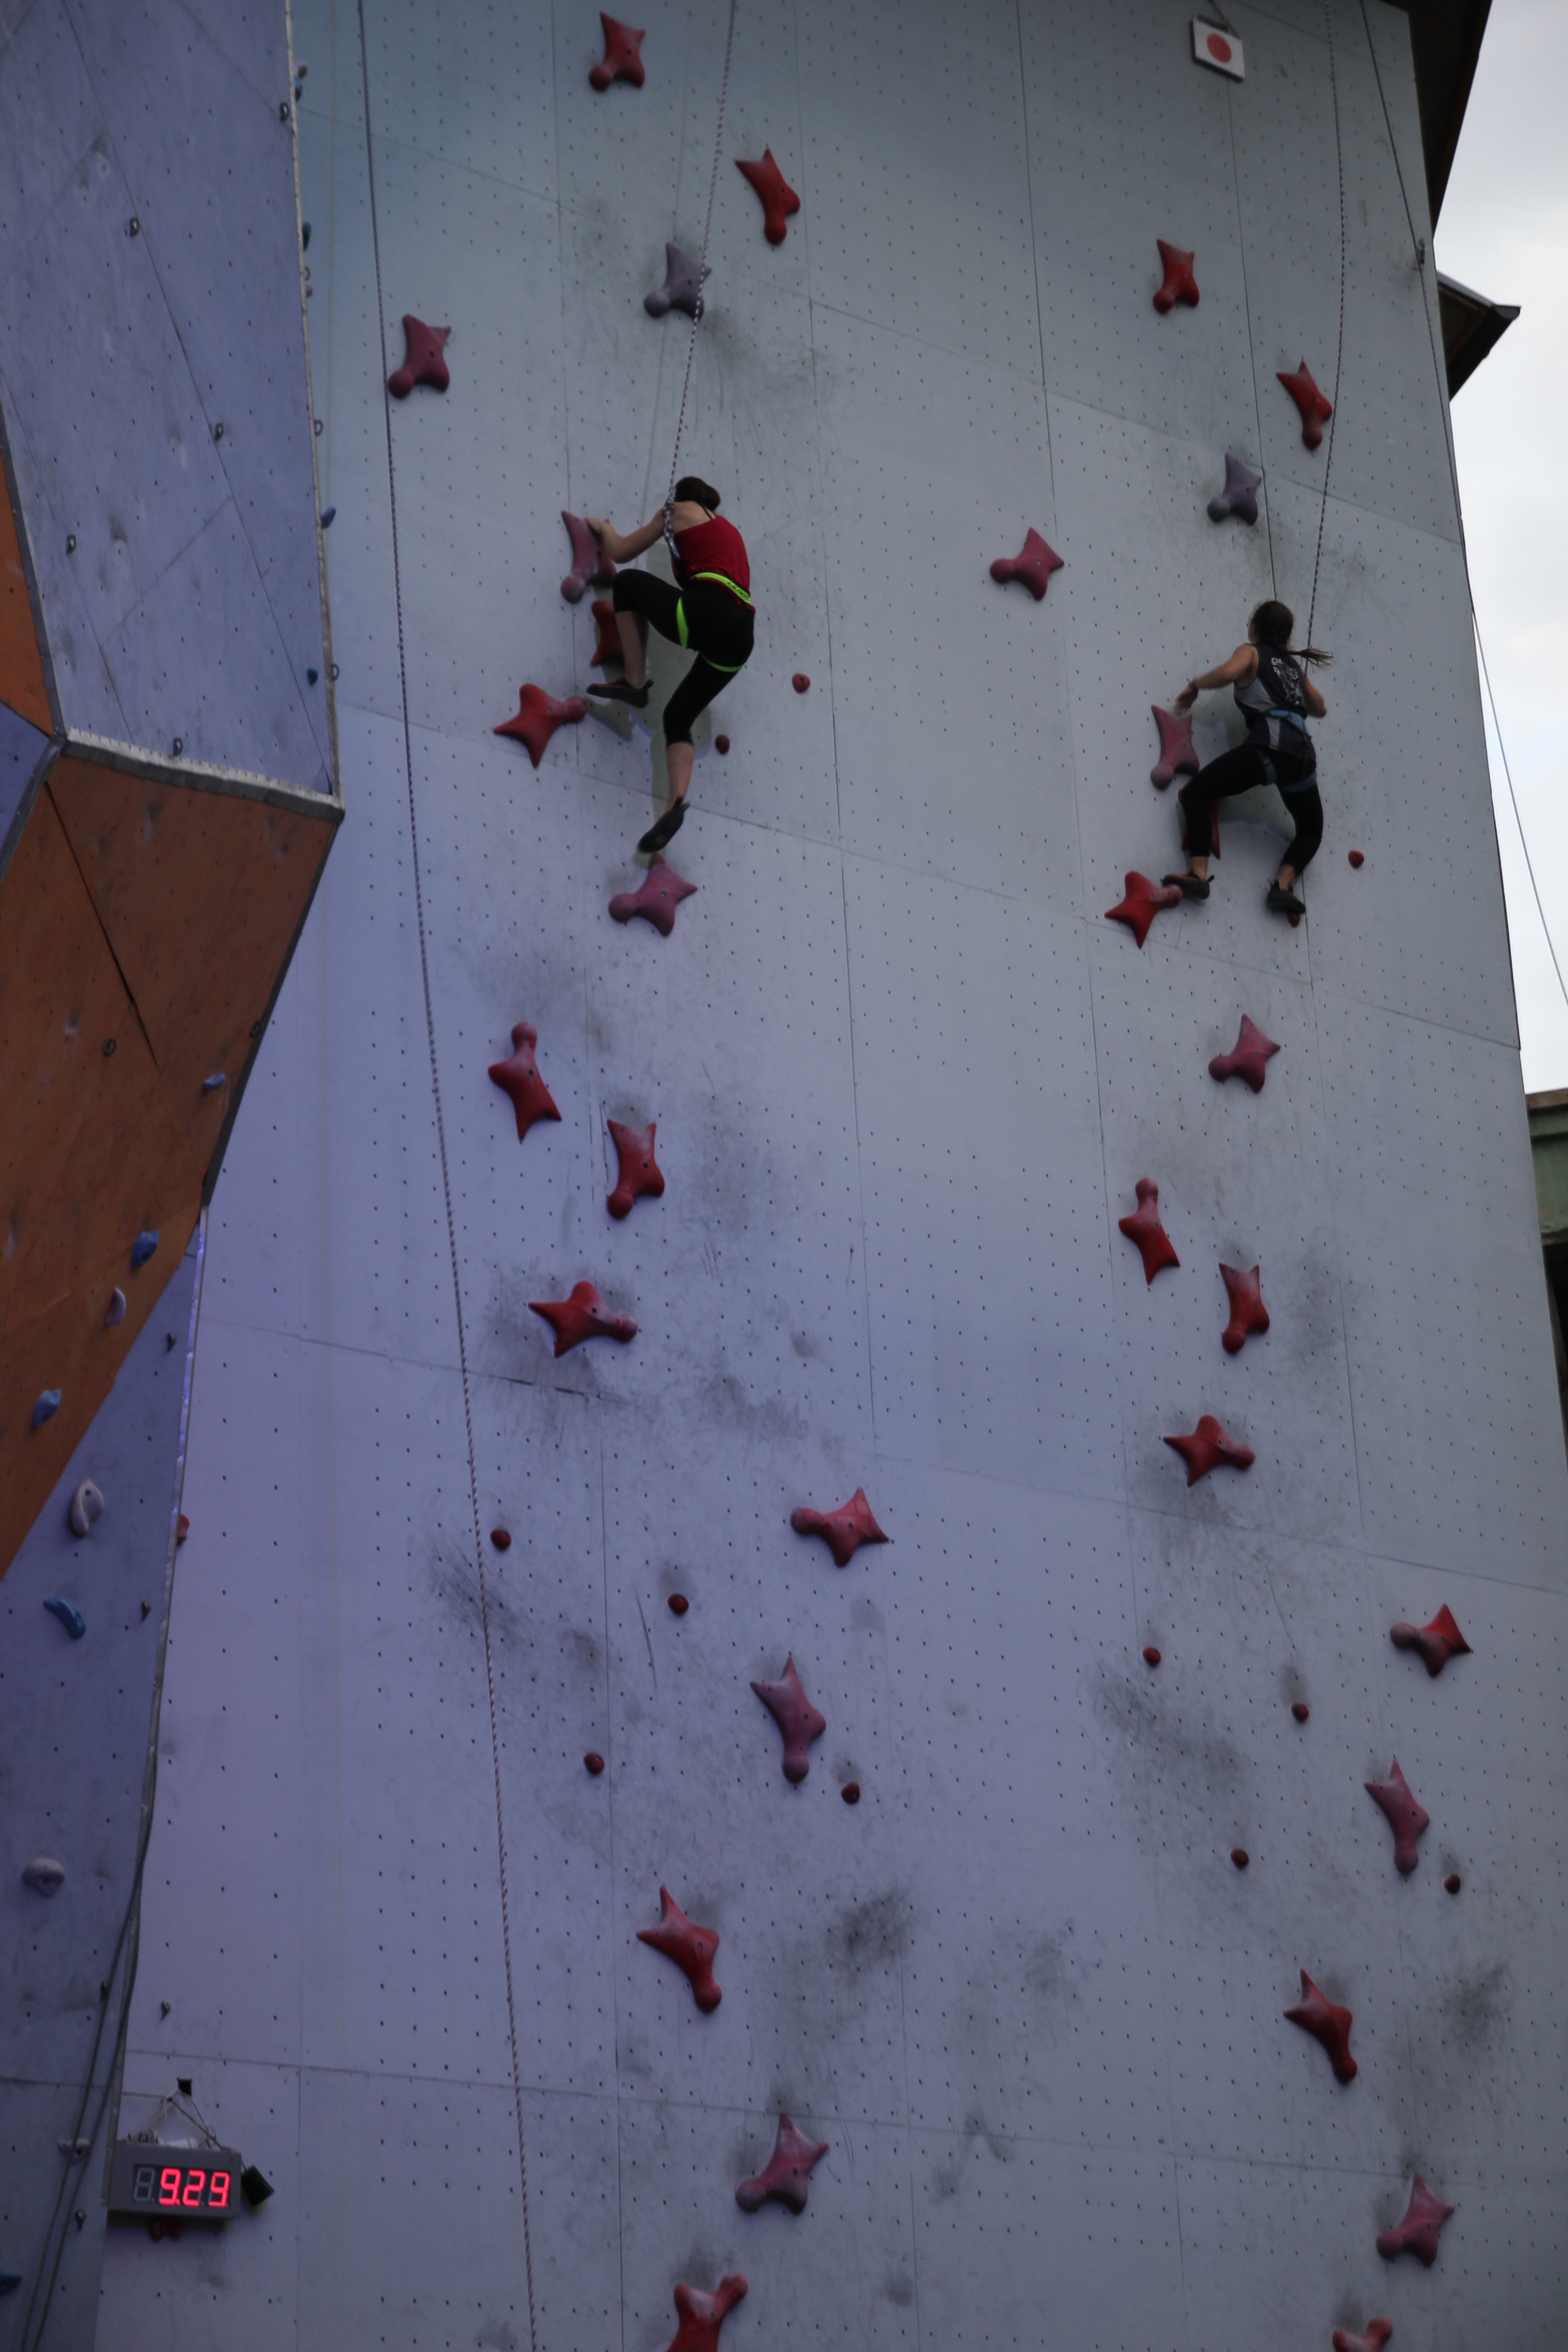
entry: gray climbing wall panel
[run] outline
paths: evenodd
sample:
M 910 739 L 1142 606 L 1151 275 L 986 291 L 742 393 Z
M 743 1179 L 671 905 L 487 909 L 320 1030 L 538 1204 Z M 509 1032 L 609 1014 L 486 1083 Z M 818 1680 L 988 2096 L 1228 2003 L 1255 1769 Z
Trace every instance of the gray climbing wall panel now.
M 531 2343 L 497 1844 L 502 1813 L 537 2343 L 660 2352 L 677 2282 L 743 2271 L 725 2344 L 1075 2344 L 1237 2352 L 1387 2312 L 1401 2343 L 1556 2345 L 1568 2316 L 1557 2231 L 1563 2189 L 1558 1824 L 1564 1775 L 1564 1475 L 1462 568 L 1422 297 L 1358 5 L 1333 0 L 1349 235 L 1341 429 L 1323 499 L 1294 407 L 1273 379 L 1302 360 L 1333 384 L 1340 204 L 1323 19 L 1313 1 L 1237 9 L 1248 78 L 1193 66 L 1185 15 L 1135 0 L 1093 9 L 742 4 L 686 448 L 752 543 L 758 650 L 726 694 L 673 855 L 697 887 L 668 940 L 605 913 L 649 808 L 649 745 L 590 719 L 534 769 L 492 732 L 521 678 L 564 694 L 594 642 L 560 592 L 561 509 L 646 515 L 663 489 L 685 359 L 685 321 L 641 307 L 665 246 L 700 244 L 725 11 L 654 11 L 645 88 L 590 91 L 592 8 L 311 0 L 293 10 L 344 768 L 352 810 L 253 1080 L 215 1213 L 186 1503 L 204 1544 L 177 1590 L 124 2128 L 183 2073 L 279 2193 L 218 2242 L 109 2243 L 100 2342 L 157 2347 Z M 1321 520 L 1328 835 L 1298 930 L 1265 919 L 1276 837 L 1227 824 L 1215 898 L 1161 917 L 1142 955 L 1101 910 L 1173 857 L 1174 811 L 1149 784 L 1154 703 L 1277 589 L 1305 614 Z M 720 1932 L 712 2015 L 637 1940 L 663 1885 Z M 805 2215 L 742 2215 L 781 2105 L 828 2146 Z M 750 1685 L 794 1657 L 829 1727 L 798 1790 Z M 555 1360 L 530 1303 L 587 1276 L 640 1332 Z M 788 1514 L 864 1486 L 890 1539 L 840 1573 Z M 536 1025 L 559 1108 L 521 1144 L 485 1067 Z M 667 1192 L 609 1220 L 606 1118 L 657 1124 Z M 1377 2258 L 1417 2169 L 1458 2208 L 1433 2273 Z M 409 798 L 416 814 L 479 1528 L 425 1025 Z M 1303 1968 L 1354 2011 L 1355 2084 L 1282 2019 Z M 451 388 L 387 408 L 402 313 L 450 326 Z M 1407 1881 L 1366 1794 L 1396 1754 L 1433 1822 Z M 1147 1287 L 1116 1223 L 1150 1173 L 1183 1265 Z M 1189 1491 L 1165 1435 L 1214 1412 L 1257 1450 Z M 1372 2 L 1406 184 L 1421 184 L 1403 16 Z M 1272 1323 L 1237 1359 L 1220 1349 L 1223 1262 L 1261 1268 Z M 1432 1683 L 1387 1624 L 1451 1606 L 1475 1649 Z M 770 146 L 802 194 L 784 244 L 728 159 Z M 1043 605 L 986 576 L 1033 525 L 1067 559 Z M 1257 530 L 1207 520 L 1227 446 L 1264 467 Z M 1280 1045 L 1264 1091 L 1207 1075 L 1248 1013 Z M 1200 306 L 1160 318 L 1151 300 L 1160 236 L 1195 249 Z

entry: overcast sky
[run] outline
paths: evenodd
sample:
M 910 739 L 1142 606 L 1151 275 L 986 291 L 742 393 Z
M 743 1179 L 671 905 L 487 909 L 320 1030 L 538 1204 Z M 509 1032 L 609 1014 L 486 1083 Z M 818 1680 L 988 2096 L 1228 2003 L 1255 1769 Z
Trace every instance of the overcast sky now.
M 1521 315 L 1457 397 L 1452 413 L 1475 601 L 1521 814 L 1558 961 L 1568 972 L 1568 0 L 1495 0 L 1435 241 L 1438 268 L 1492 299 L 1521 304 Z M 1527 1089 L 1568 1087 L 1568 1008 L 1547 950 L 1495 741 L 1491 752 L 1494 806 L 1503 864 Z

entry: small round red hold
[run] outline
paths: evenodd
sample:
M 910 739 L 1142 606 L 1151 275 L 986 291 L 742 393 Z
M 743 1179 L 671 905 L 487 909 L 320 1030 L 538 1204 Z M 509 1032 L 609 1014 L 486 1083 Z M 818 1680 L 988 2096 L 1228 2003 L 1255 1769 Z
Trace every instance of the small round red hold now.
M 1233 53 L 1229 43 L 1219 33 L 1210 32 L 1205 38 L 1205 47 L 1209 55 L 1219 64 L 1227 64 L 1231 61 Z
M 510 1532 L 504 1526 L 497 1526 L 490 1530 L 490 1539 L 495 1549 L 504 1553 L 510 1547 L 512 1539 Z
M 1231 1850 L 1230 1858 L 1237 1870 L 1244 1870 L 1248 1866 L 1249 1855 L 1247 1850 L 1238 1847 Z
M 850 1805 L 858 1804 L 860 1795 L 859 1784 L 853 1780 L 842 1784 L 841 1794 L 844 1802 Z
M 584 1766 L 590 1774 L 596 1777 L 602 1774 L 605 1769 L 604 1758 L 595 1751 L 587 1751 L 584 1758 Z
M 1162 1653 L 1158 1648 L 1151 1645 L 1143 1647 L 1142 1655 L 1145 1663 L 1152 1667 L 1159 1666 L 1162 1659 Z
M 187 1516 L 182 1513 L 177 1517 L 176 1544 L 184 1546 L 188 1538 L 190 1523 Z
M 1292 1703 L 1290 1711 L 1297 1723 L 1304 1723 L 1309 1719 L 1310 1708 L 1305 1702 L 1298 1700 Z
M 668 1605 L 671 1612 L 679 1617 L 687 1613 L 689 1604 L 687 1597 L 680 1593 L 677 1592 L 668 1595 Z
M 803 694 L 808 690 L 811 682 L 809 677 L 804 673 L 794 673 L 791 683 L 797 694 Z
M 1364 864 L 1364 854 L 1357 849 L 1352 849 L 1348 854 L 1348 861 L 1352 869 L 1358 869 Z
M 1460 1891 L 1461 1882 L 1460 1876 L 1457 1874 L 1451 1874 L 1445 1878 L 1444 1884 L 1445 1888 L 1451 1895 L 1456 1895 Z
M 714 737 L 714 748 L 721 756 L 727 756 L 731 748 L 731 741 L 727 734 L 720 733 Z

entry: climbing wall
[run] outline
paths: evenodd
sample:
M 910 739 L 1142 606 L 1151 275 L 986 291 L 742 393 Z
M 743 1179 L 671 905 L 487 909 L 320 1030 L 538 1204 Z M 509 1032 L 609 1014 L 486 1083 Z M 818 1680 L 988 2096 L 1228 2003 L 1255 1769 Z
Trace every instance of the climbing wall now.
M 658 776 L 646 734 L 567 717 L 539 754 L 497 732 L 527 686 L 565 702 L 594 677 L 592 598 L 563 599 L 568 513 L 640 520 L 664 491 L 689 321 L 645 305 L 701 247 L 727 11 L 649 8 L 626 79 L 590 7 L 303 0 L 293 10 L 342 761 L 349 815 L 253 1078 L 246 1131 L 213 1208 L 185 1502 L 203 1545 L 177 1583 L 121 2133 L 181 2077 L 276 2194 L 216 2237 L 110 2232 L 101 2345 L 628 2348 L 726 2346 L 1052 2344 L 1211 2352 L 1281 2343 L 1552 2347 L 1563 2340 L 1560 1817 L 1564 1790 L 1565 1476 L 1446 424 L 1395 170 L 1423 187 L 1405 17 L 1376 0 L 1233 9 L 1245 79 L 1194 63 L 1188 17 L 1152 0 L 953 8 L 741 0 L 683 461 L 717 482 L 752 552 L 757 652 L 718 704 L 657 927 L 626 908 Z M 1208 905 L 1152 908 L 1145 941 L 1104 913 L 1178 862 L 1153 717 L 1276 591 L 1306 620 L 1320 546 L 1326 838 L 1295 929 L 1262 907 L 1280 842 L 1256 809 L 1229 812 Z M 614 1122 L 650 1139 L 665 1188 L 613 1216 Z M 736 162 L 771 155 L 800 205 L 777 245 Z M 1439 1664 L 1389 1638 L 1448 1609 L 1468 1648 Z M 1209 515 L 1228 457 L 1260 476 L 1257 521 Z M 1131 1218 L 1144 1179 L 1177 1262 L 1147 1276 Z M 1338 413 L 1315 449 L 1284 385 L 1303 362 Z M 447 386 L 385 384 L 436 341 L 439 341 Z M 1166 240 L 1200 292 L 1158 310 Z M 1193 736 L 1211 756 L 1231 722 L 1206 697 Z

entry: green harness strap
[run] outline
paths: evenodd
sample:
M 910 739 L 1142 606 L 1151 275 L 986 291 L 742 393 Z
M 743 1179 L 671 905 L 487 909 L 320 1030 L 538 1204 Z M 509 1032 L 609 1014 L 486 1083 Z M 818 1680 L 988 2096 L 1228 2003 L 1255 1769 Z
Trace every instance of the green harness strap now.
M 702 572 L 691 575 L 692 582 L 702 580 L 716 582 L 722 585 L 750 610 L 755 609 L 749 594 L 725 575 L 710 572 Z M 679 644 L 683 649 L 689 649 L 689 643 L 688 624 L 683 596 L 678 600 L 677 617 Z M 721 665 L 703 655 L 711 668 L 722 674 L 736 675 L 744 665 Z

